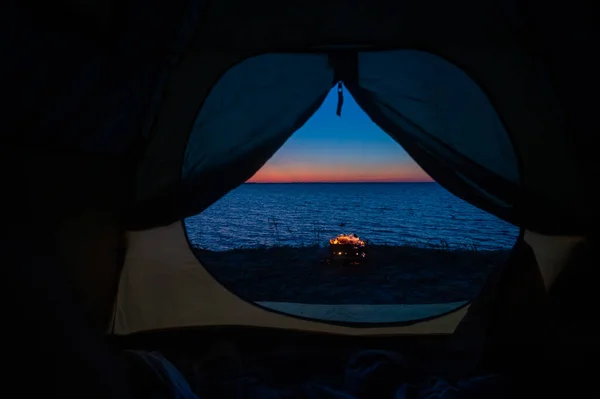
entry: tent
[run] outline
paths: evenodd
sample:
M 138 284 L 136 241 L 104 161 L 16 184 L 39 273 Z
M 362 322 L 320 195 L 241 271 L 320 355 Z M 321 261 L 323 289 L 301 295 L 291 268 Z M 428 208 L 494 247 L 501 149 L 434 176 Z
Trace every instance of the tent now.
M 239 340 L 290 340 L 314 348 L 334 342 L 423 349 L 444 347 L 463 330 L 467 349 L 511 348 L 510 339 L 531 343 L 547 297 L 576 246 L 597 236 L 598 209 L 595 120 L 598 61 L 590 50 L 594 28 L 591 11 L 580 1 L 552 5 L 536 1 L 322 1 L 249 2 L 234 0 L 179 0 L 167 2 L 64 2 L 41 5 L 26 1 L 3 4 L 2 21 L 5 98 L 2 156 L 9 200 L 5 220 L 7 268 L 18 283 L 12 319 L 39 333 L 39 349 L 52 369 L 56 361 L 110 364 L 100 348 L 107 336 L 124 347 L 188 344 L 204 333 Z M 399 142 L 430 176 L 452 193 L 478 207 L 522 228 L 523 233 L 509 262 L 470 306 L 416 323 L 360 327 L 312 321 L 272 312 L 245 302 L 216 282 L 191 253 L 181 220 L 202 211 L 251 176 L 315 111 L 329 90 L 342 82 L 340 104 L 346 89 L 375 123 Z M 86 336 L 77 341 L 85 356 L 47 354 L 47 348 L 65 341 L 64 336 Z M 88 371 L 89 386 L 114 387 L 100 369 Z M 97 394 L 115 395 L 98 388 Z

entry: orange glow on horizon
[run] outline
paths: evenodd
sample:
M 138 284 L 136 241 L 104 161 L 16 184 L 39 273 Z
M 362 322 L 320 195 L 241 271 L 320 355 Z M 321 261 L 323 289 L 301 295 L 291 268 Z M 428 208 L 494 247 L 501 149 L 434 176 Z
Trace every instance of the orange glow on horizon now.
M 433 182 L 434 180 L 416 165 L 326 165 L 303 164 L 297 164 L 274 165 L 266 164 L 247 182 L 260 183 L 310 183 L 377 182 Z

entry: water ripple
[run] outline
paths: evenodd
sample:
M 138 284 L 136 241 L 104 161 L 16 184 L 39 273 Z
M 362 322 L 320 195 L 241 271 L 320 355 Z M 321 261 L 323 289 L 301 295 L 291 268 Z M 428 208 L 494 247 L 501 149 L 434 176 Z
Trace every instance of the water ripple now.
M 326 244 L 328 238 L 341 233 L 355 233 L 374 243 L 423 245 L 443 242 L 452 247 L 475 245 L 482 249 L 505 249 L 513 246 L 519 234 L 518 228 L 480 210 L 449 193 L 436 183 L 415 184 L 245 184 L 232 191 L 201 214 L 186 219 L 185 224 L 190 241 L 195 245 L 214 250 L 226 250 L 242 246 L 248 247 L 283 244 L 291 245 Z

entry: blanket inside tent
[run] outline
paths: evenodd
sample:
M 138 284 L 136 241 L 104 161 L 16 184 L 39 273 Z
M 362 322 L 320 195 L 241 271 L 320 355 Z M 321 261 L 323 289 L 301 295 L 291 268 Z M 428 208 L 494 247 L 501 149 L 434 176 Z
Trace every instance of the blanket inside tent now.
M 308 382 L 291 386 L 265 382 L 259 378 L 260 372 L 245 369 L 237 356 L 233 353 L 212 358 L 204 364 L 197 364 L 186 371 L 187 378 L 168 360 L 158 352 L 130 351 L 132 361 L 138 365 L 140 373 L 146 372 L 145 380 L 140 379 L 140 385 L 145 387 L 144 392 L 163 392 L 163 398 L 174 399 L 197 399 L 201 398 L 238 399 L 367 399 L 371 398 L 390 399 L 496 399 L 513 397 L 510 379 L 496 374 L 467 377 L 452 381 L 439 377 L 415 374 L 409 362 L 399 353 L 372 350 L 359 352 L 349 359 L 343 370 L 335 370 L 333 374 L 339 374 L 342 378 L 332 378 L 329 382 L 321 375 L 322 381 Z

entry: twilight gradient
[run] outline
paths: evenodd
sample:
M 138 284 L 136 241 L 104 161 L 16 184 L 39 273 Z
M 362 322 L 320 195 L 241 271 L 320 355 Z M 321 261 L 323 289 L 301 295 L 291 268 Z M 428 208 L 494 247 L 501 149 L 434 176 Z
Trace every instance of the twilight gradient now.
M 341 118 L 336 115 L 337 93 L 334 88 L 329 94 L 321 107 L 249 181 L 259 183 L 324 182 L 428 182 L 433 181 L 410 157 L 403 148 L 372 122 L 357 104 L 348 92 L 344 90 L 344 101 Z

